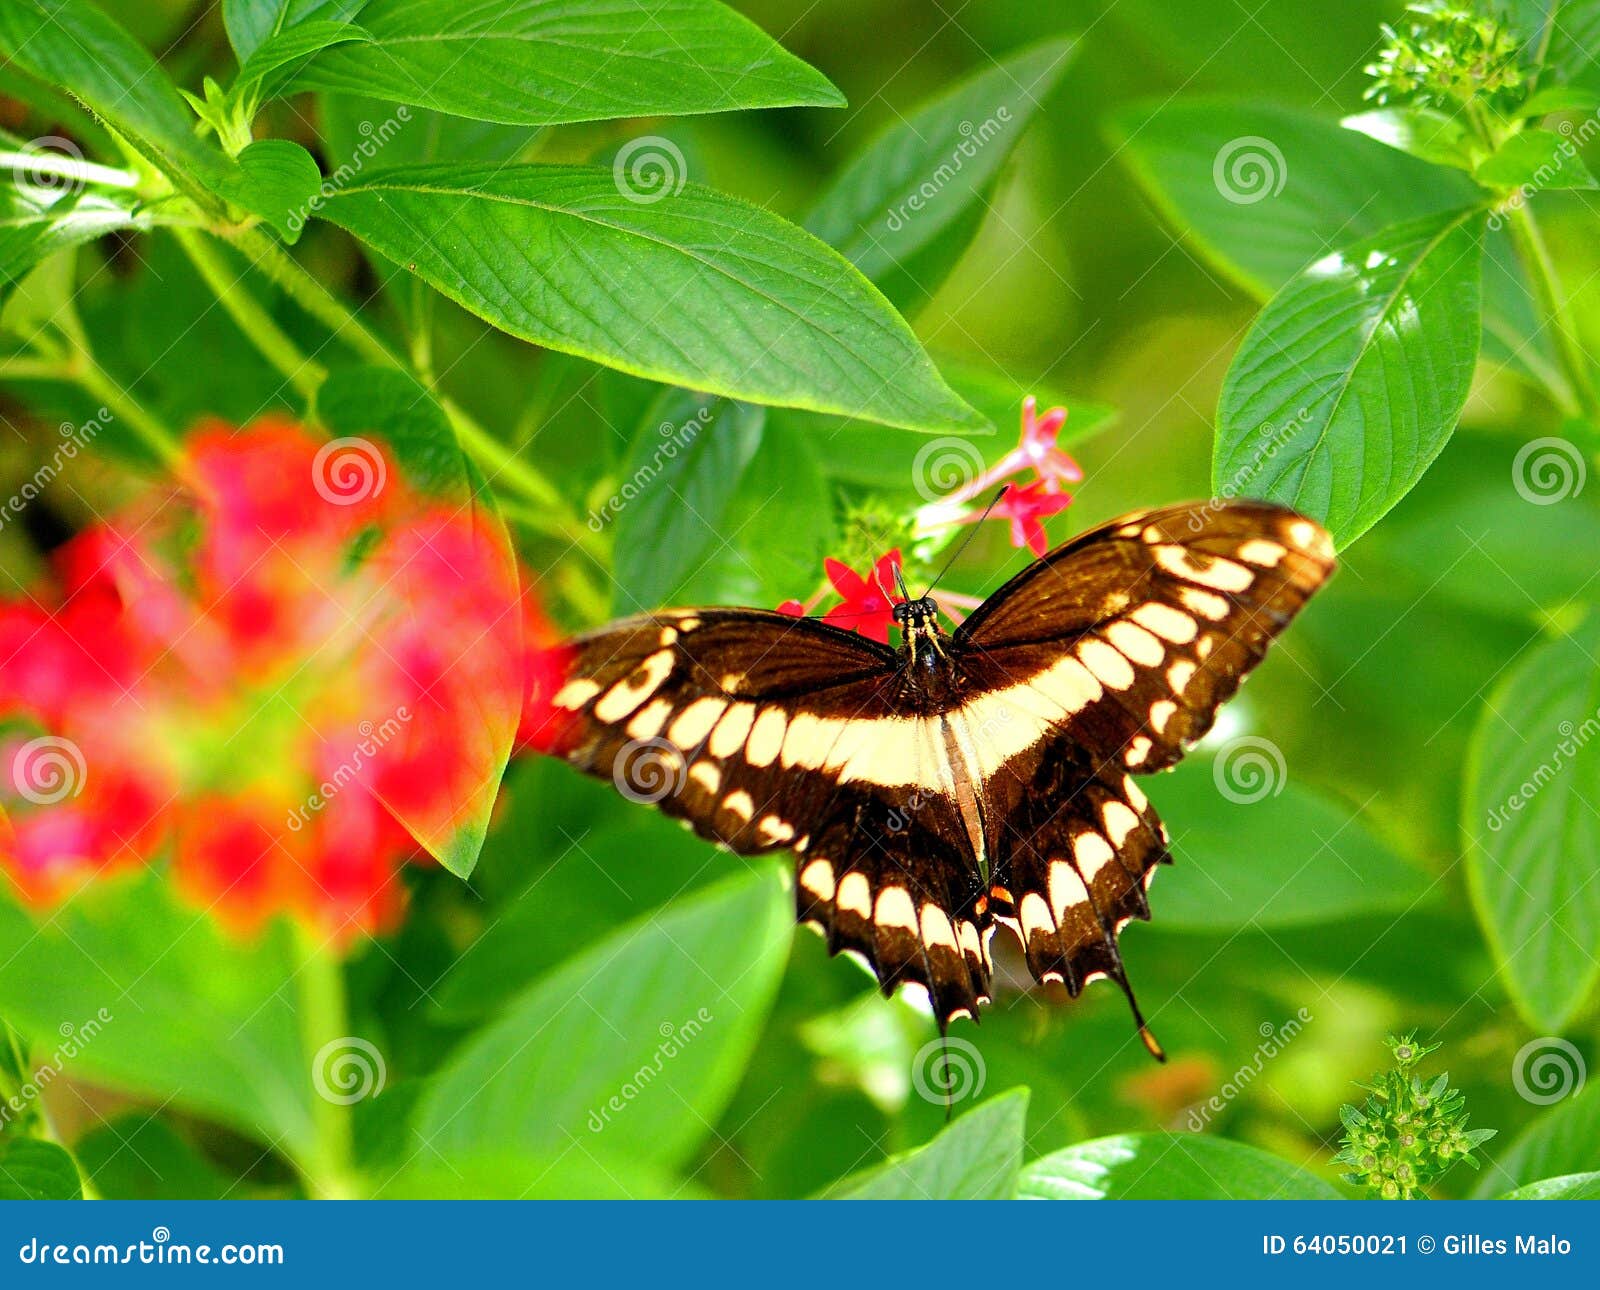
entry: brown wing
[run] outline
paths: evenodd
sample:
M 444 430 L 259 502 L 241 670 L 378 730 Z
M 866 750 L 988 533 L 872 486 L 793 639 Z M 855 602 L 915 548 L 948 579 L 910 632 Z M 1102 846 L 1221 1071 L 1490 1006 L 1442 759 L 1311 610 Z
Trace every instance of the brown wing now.
M 1217 711 L 1335 566 L 1331 541 L 1321 526 L 1285 508 L 1258 502 L 1213 502 L 1177 506 L 1129 515 L 1078 537 L 1035 563 L 989 598 L 955 631 L 953 642 L 975 698 L 963 711 L 971 727 L 1008 718 L 985 758 L 997 768 L 1015 755 L 1035 761 L 1059 740 L 1140 774 L 1170 766 L 1211 727 Z M 1028 784 L 1032 766 L 1024 763 L 1010 785 Z
M 553 703 L 570 716 L 556 750 L 585 772 L 610 779 L 624 795 L 687 821 L 699 833 L 744 855 L 785 848 L 796 852 L 798 916 L 825 932 L 831 952 L 855 951 L 871 965 L 886 993 L 905 983 L 925 987 L 940 1021 L 974 1013 L 988 993 L 988 969 L 982 946 L 989 920 L 976 912 L 977 872 L 964 843 L 938 742 L 937 723 L 901 701 L 903 680 L 894 651 L 815 621 L 750 610 L 706 608 L 625 620 L 577 640 L 566 682 Z

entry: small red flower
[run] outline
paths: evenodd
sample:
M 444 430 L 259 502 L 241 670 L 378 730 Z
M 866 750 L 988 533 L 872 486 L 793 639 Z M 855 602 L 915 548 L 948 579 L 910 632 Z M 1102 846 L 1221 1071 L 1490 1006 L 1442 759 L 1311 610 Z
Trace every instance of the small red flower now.
M 1042 556 L 1048 548 L 1048 539 L 1041 520 L 1062 511 L 1072 502 L 1069 494 L 1051 490 L 1049 479 L 1038 479 L 1026 485 L 1010 485 L 1005 493 L 989 512 L 989 518 L 1010 520 L 1012 545 L 1017 548 L 1027 547 L 1035 556 Z M 976 510 L 961 518 L 960 523 L 974 523 L 983 518 L 983 511 Z
M 893 549 L 878 559 L 867 577 L 862 577 L 841 562 L 831 558 L 825 560 L 824 567 L 828 580 L 842 601 L 824 614 L 824 621 L 887 644 L 893 619 L 895 576 L 902 563 L 900 550 Z

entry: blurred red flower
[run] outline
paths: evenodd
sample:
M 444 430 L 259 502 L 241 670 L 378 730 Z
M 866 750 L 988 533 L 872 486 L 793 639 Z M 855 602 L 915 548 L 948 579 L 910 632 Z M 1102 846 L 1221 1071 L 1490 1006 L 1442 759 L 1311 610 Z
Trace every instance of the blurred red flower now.
M 418 493 L 377 443 L 354 439 L 323 443 L 290 422 L 264 421 L 242 431 L 211 424 L 189 439 L 184 495 L 149 497 L 139 510 L 86 530 L 55 553 L 53 583 L 0 608 L 0 792 L 13 828 L 0 842 L 0 862 L 30 899 L 53 899 L 99 874 L 171 855 L 181 887 L 239 928 L 290 910 L 334 935 L 385 926 L 403 906 L 397 867 L 479 829 L 522 705 L 521 620 L 537 611 L 519 591 L 515 560 L 478 507 Z

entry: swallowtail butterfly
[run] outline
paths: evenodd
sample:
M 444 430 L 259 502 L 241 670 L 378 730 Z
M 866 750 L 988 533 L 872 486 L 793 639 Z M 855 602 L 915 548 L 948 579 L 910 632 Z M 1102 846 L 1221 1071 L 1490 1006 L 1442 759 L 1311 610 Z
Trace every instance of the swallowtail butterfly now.
M 1017 935 L 1036 982 L 1061 982 L 1072 995 L 1102 975 L 1124 988 L 1147 1046 L 1159 1056 L 1128 986 L 1117 937 L 1130 918 L 1149 918 L 1146 890 L 1156 864 L 1169 861 L 1166 831 L 1132 777 L 1171 767 L 1212 724 L 1218 710 L 1335 565 L 1330 537 L 1317 523 L 1272 504 L 1237 501 L 1189 504 L 1132 514 L 1074 538 L 1025 568 L 946 635 L 931 598 L 905 599 L 893 608 L 902 639 L 896 649 L 812 619 L 742 608 L 679 610 L 625 619 L 577 639 L 572 669 L 553 702 L 563 724 L 556 746 L 573 764 L 689 823 L 698 833 L 744 855 L 787 849 L 795 854 L 798 917 L 823 931 L 830 950 L 862 955 L 888 995 L 899 986 L 925 990 L 940 1026 L 975 1013 L 991 996 L 990 940 L 997 924 Z

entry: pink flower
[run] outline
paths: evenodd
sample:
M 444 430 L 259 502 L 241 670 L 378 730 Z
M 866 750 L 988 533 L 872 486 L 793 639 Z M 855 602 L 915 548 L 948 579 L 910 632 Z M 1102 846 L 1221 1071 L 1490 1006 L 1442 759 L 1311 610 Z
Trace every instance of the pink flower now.
M 1012 545 L 1017 548 L 1027 547 L 1036 556 L 1044 555 L 1049 546 L 1042 520 L 1063 510 L 1071 503 L 1071 496 L 1061 491 L 1052 491 L 1050 480 L 1041 478 L 1025 485 L 1009 485 L 1004 494 L 988 513 L 990 518 L 1010 520 Z M 974 523 L 983 518 L 984 511 L 976 510 L 961 518 L 958 523 Z
M 901 552 L 896 548 L 879 558 L 866 578 L 831 557 L 825 560 L 824 567 L 828 580 L 842 601 L 824 614 L 824 621 L 886 644 L 893 621 L 892 610 L 895 573 L 901 567 Z

